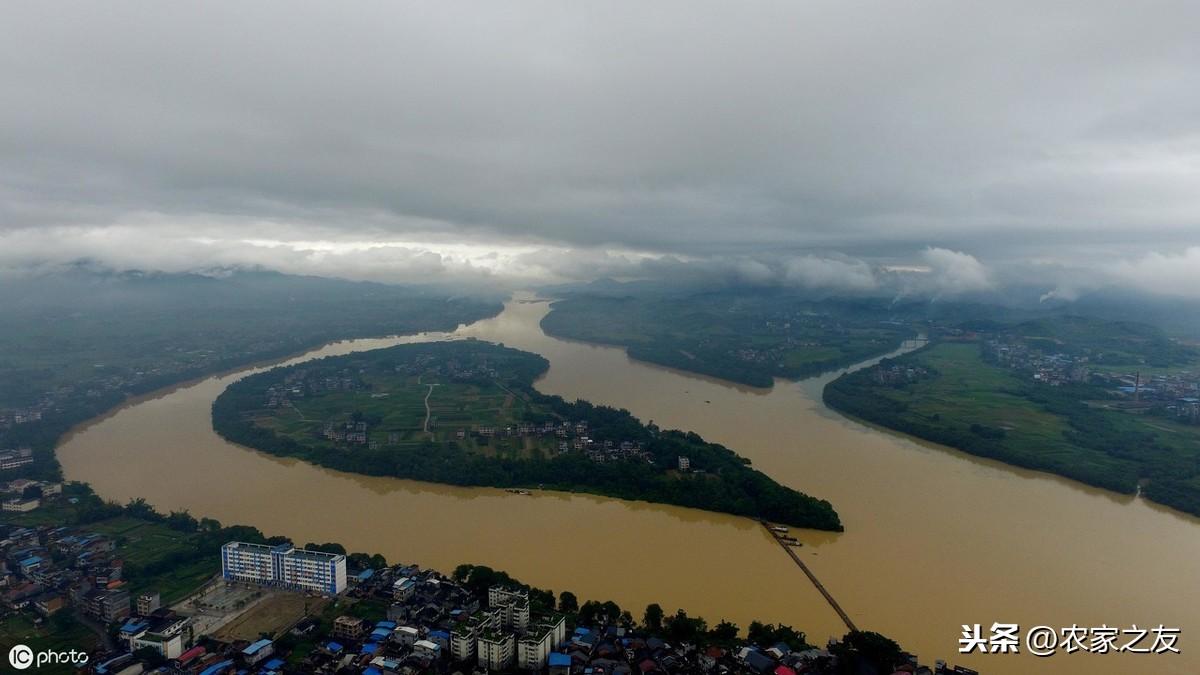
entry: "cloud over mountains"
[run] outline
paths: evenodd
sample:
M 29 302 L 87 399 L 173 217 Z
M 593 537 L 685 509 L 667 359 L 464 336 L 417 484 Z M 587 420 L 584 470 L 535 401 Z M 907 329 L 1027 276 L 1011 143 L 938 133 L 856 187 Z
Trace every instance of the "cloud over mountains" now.
M 159 3 L 12 3 L 0 28 L 0 77 L 10 104 L 0 108 L 0 265 L 92 258 L 119 266 L 177 269 L 210 265 L 262 265 L 287 271 L 400 281 L 445 280 L 512 284 L 605 276 L 706 275 L 754 283 L 864 292 L 902 278 L 912 292 L 939 294 L 979 291 L 1035 275 L 1063 298 L 1075 289 L 1109 284 L 1195 295 L 1200 223 L 1200 6 L 1189 2 L 978 5 L 948 2 L 878 3 L 551 3 L 307 6 L 273 3 L 166 6 Z

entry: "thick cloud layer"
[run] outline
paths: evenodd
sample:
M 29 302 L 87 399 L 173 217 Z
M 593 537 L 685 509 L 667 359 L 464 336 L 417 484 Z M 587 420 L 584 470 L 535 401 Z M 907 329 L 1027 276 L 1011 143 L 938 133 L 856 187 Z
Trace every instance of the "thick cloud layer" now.
M 966 3 L 880 3 L 404 3 L 299 5 L 295 3 L 20 3 L 7 5 L 0 38 L 0 263 L 88 256 L 122 265 L 165 268 L 243 263 L 360 278 L 563 279 L 687 269 L 815 288 L 871 289 L 884 266 L 929 268 L 924 291 L 942 293 L 989 288 L 1003 279 L 1006 265 L 1038 269 L 1055 288 L 1111 283 L 1200 294 L 1195 249 L 1200 243 L 1200 7 L 1193 2 Z

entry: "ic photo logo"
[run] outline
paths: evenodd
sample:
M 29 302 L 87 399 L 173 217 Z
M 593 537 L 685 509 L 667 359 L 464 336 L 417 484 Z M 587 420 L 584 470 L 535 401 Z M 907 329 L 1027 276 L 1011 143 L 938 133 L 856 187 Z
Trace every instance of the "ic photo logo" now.
M 28 668 L 34 663 L 34 651 L 29 647 L 23 644 L 19 644 L 14 646 L 9 650 L 8 657 L 9 662 L 12 667 L 19 670 L 23 670 Z
M 57 664 L 65 664 L 75 666 L 80 666 L 87 663 L 88 657 L 86 652 L 74 650 L 62 651 L 45 650 L 40 652 L 35 652 L 25 644 L 19 644 L 12 647 L 8 653 L 8 662 L 15 670 L 25 670 L 31 667 L 40 667 L 44 665 Z

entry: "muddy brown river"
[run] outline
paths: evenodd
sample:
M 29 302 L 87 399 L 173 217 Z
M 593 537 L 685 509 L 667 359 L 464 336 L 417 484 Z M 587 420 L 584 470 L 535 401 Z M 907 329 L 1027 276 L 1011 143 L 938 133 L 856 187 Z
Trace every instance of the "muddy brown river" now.
M 461 328 L 450 336 L 476 336 L 544 355 L 552 366 L 536 387 L 544 392 L 627 408 L 645 421 L 690 430 L 735 449 L 776 480 L 833 502 L 847 530 L 841 534 L 793 530 L 804 545 L 798 552 L 859 627 L 884 632 L 929 662 L 939 657 L 994 674 L 1043 673 L 1200 673 L 1200 519 L 1040 473 L 1024 471 L 909 439 L 843 418 L 821 405 L 820 389 L 833 375 L 798 382 L 778 381 L 772 390 L 751 389 L 632 361 L 619 349 L 550 338 L 538 328 L 549 304 L 519 295 L 496 317 Z M 446 571 L 463 562 L 487 564 L 543 588 L 574 591 L 583 599 L 612 599 L 638 616 L 649 601 L 745 626 L 752 618 L 794 625 L 818 642 L 845 631 L 838 618 L 789 557 L 751 520 L 693 510 L 580 495 L 541 493 L 530 496 L 346 474 L 264 454 L 222 441 L 210 428 L 210 403 L 230 382 L 255 371 L 248 369 L 187 384 L 137 401 L 74 432 L 57 451 L 68 479 L 89 482 L 105 498 L 123 501 L 139 495 L 163 511 L 180 509 L 308 542 L 339 541 L 349 549 L 383 553 L 393 562 L 412 562 Z M 1181 627 L 1180 655 L 1060 654 L 1047 658 L 1002 654 L 959 656 L 960 625 L 995 622 L 1054 626 Z M 449 336 L 428 335 L 334 343 L 288 362 Z

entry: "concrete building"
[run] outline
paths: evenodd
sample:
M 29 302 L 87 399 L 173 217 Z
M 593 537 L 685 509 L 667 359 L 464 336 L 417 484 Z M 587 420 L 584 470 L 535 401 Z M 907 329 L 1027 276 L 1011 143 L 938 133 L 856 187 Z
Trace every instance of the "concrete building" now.
M 517 652 L 518 668 L 539 671 L 547 664 L 549 656 L 565 639 L 566 631 L 565 616 L 557 615 L 536 623 L 530 627 L 530 630 L 517 641 Z
M 246 664 L 252 666 L 266 659 L 274 654 L 274 649 L 273 642 L 268 639 L 261 639 L 246 647 L 242 652 L 242 657 Z
M 123 589 L 114 589 L 110 590 L 92 590 L 84 598 L 83 607 L 85 614 L 106 623 L 110 623 L 125 619 L 130 615 L 130 597 L 128 591 Z
M 176 658 L 181 655 L 185 646 L 183 634 L 176 634 L 170 635 L 147 632 L 131 640 L 130 645 L 131 651 L 147 648 L 153 649 L 165 658 L 170 659 Z
M 336 639 L 343 640 L 356 641 L 362 638 L 366 633 L 368 626 L 367 622 L 360 618 L 347 615 L 341 615 L 334 620 L 332 628 L 332 637 Z
M 477 643 L 477 661 L 479 666 L 494 671 L 501 671 L 509 669 L 512 665 L 514 659 L 515 643 L 515 636 L 510 633 L 502 633 L 488 632 L 480 636 Z
M 401 626 L 396 628 L 392 635 L 392 639 L 402 646 L 413 646 L 419 638 L 419 630 L 411 626 Z
M 501 627 L 519 633 L 524 633 L 528 629 L 530 618 L 528 591 L 508 588 L 501 585 L 495 585 L 490 588 L 488 593 L 489 607 L 500 610 L 500 617 Z
M 131 618 L 119 629 L 118 637 L 127 642 L 131 652 L 147 648 L 153 649 L 165 658 L 170 659 L 179 657 L 192 639 L 190 618 L 174 615 L 169 615 L 161 618 Z
M 0 470 L 9 470 L 32 464 L 33 460 L 31 448 L 23 447 L 16 450 L 8 450 L 0 453 Z
M 477 653 L 477 643 L 481 635 L 485 633 L 498 631 L 501 627 L 500 610 L 494 609 L 477 611 L 464 621 L 455 626 L 451 632 L 450 639 L 450 652 L 454 661 L 459 662 L 475 660 Z
M 417 640 L 413 646 L 413 651 L 417 656 L 426 657 L 436 660 L 440 659 L 442 646 L 435 642 L 428 640 Z
M 136 613 L 141 616 L 148 616 L 161 607 L 161 600 L 159 592 L 148 592 L 139 595 L 136 600 Z
M 408 577 L 402 577 L 394 582 L 392 587 L 394 599 L 399 602 L 404 602 L 410 599 L 415 592 L 416 582 L 412 579 Z
M 1 507 L 4 512 L 28 512 L 34 510 L 40 506 L 40 499 L 36 498 L 28 498 L 18 497 L 4 501 Z
M 346 559 L 344 555 L 297 549 L 288 545 L 271 546 L 239 542 L 229 542 L 222 547 L 222 565 L 223 575 L 226 580 L 278 586 L 295 590 L 304 590 L 327 594 L 337 594 L 345 590 L 347 584 L 346 573 Z

